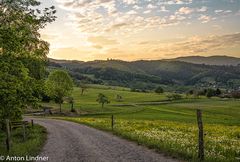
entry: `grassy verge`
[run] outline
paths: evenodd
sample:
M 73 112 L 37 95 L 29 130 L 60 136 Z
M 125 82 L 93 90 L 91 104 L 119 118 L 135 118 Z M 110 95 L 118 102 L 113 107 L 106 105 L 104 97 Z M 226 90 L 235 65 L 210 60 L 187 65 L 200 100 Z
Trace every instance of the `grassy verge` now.
M 25 155 L 32 156 L 37 156 L 41 149 L 47 137 L 47 133 L 44 127 L 37 125 L 35 125 L 34 128 L 28 128 L 27 131 L 27 140 L 23 142 L 22 128 L 21 130 L 21 128 L 15 129 L 17 130 L 12 131 L 11 137 L 12 137 L 12 145 L 10 152 L 7 152 L 5 142 L 6 137 L 4 132 L 0 132 L 0 150 L 1 156 L 8 156 L 6 155 L 13 156 L 27 156 Z
M 197 161 L 197 126 L 190 123 L 183 123 L 160 120 L 153 121 L 143 120 L 117 119 L 115 122 L 115 127 L 113 133 L 122 137 L 128 139 L 135 141 L 138 143 L 171 155 L 177 157 L 183 158 L 190 161 Z M 204 126 L 206 135 L 205 138 L 205 147 L 206 161 L 217 162 L 232 162 L 236 161 L 240 156 L 240 127 L 236 126 L 215 125 L 211 124 L 207 124 Z M 59 119 L 62 119 L 88 125 L 99 129 L 107 131 L 111 131 L 111 124 L 110 118 L 77 118 L 63 117 Z

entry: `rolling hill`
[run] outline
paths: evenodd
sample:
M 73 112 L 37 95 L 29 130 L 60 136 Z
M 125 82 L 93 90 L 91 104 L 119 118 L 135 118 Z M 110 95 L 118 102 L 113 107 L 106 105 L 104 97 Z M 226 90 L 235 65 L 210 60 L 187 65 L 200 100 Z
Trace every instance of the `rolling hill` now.
M 240 65 L 240 58 L 225 56 L 212 56 L 208 57 L 198 56 L 191 56 L 187 57 L 180 57 L 172 60 L 177 61 L 181 61 L 191 63 L 198 64 L 215 65 L 230 65 L 235 66 Z
M 108 60 L 106 61 L 100 60 L 85 62 L 79 61 L 75 61 L 57 60 L 49 59 L 49 69 L 58 68 L 67 69 L 71 75 L 75 78 L 76 81 L 83 81 L 87 83 L 100 84 L 104 84 L 121 86 L 128 87 L 136 89 L 142 89 L 146 90 L 155 88 L 159 85 L 174 86 L 187 86 L 210 87 L 233 88 L 235 89 L 240 87 L 240 66 L 225 66 L 200 64 L 196 64 L 173 60 L 153 60 L 149 61 L 143 60 L 129 62 L 125 61 L 117 60 Z

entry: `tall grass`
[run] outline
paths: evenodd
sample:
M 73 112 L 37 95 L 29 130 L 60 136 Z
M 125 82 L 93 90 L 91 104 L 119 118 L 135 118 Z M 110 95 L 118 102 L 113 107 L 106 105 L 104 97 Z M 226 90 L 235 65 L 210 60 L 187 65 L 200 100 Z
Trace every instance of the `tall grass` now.
M 27 140 L 23 142 L 23 136 L 22 129 L 20 128 L 17 129 L 12 131 L 11 138 L 11 148 L 9 153 L 6 149 L 5 141 L 6 137 L 6 136 L 4 132 L 0 132 L 0 151 L 1 155 L 5 156 L 9 155 L 10 156 L 27 156 L 25 155 L 32 156 L 36 156 L 40 151 L 47 137 L 47 133 L 45 128 L 41 126 L 38 125 L 34 125 L 34 128 L 28 128 L 27 131 Z
M 186 159 L 192 161 L 197 161 L 197 152 L 198 130 L 196 124 L 188 123 L 183 123 L 160 120 L 150 121 L 146 120 L 116 119 L 114 128 L 113 133 L 114 133 L 123 137 L 137 142 L 140 144 L 145 145 L 149 147 L 168 154 Z M 205 147 L 206 161 L 217 162 L 231 162 L 236 161 L 240 156 L 240 127 L 236 126 L 230 126 L 211 124 L 205 124 L 204 127 L 205 135 Z M 75 118 L 65 117 L 60 119 L 81 123 L 97 128 L 104 130 L 111 131 L 111 123 L 110 118 Z

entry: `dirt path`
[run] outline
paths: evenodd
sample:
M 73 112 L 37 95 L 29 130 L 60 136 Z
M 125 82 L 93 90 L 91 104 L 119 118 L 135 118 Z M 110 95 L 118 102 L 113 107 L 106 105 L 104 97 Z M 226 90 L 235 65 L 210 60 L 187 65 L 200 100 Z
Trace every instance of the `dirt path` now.
M 132 161 L 141 162 L 177 162 L 177 160 L 164 156 L 146 148 L 138 145 L 105 132 L 79 124 L 66 121 L 57 120 L 49 119 L 38 119 L 34 118 L 34 122 L 35 122 L 47 128 L 48 133 L 48 139 L 44 147 L 40 156 L 48 156 L 50 162 L 101 162 L 134 162 Z

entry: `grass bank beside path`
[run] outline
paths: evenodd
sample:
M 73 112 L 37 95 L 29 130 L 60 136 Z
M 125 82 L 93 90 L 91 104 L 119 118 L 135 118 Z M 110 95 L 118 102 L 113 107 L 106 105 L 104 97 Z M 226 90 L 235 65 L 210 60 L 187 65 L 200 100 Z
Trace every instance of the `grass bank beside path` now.
M 111 128 L 111 118 L 102 118 L 84 117 L 80 118 L 66 117 L 56 117 L 59 119 L 70 121 L 87 125 L 92 127 L 111 132 L 117 135 L 122 137 L 136 142 L 139 144 L 152 148 L 170 155 L 174 157 L 182 158 L 188 161 L 198 161 L 197 157 L 198 147 L 198 132 L 197 125 L 190 123 L 182 123 L 170 121 L 161 120 L 151 121 L 147 120 L 121 119 L 116 119 L 114 129 L 112 132 Z M 237 162 L 240 155 L 240 127 L 236 126 L 229 126 L 217 124 L 204 124 L 205 135 L 205 161 L 214 162 Z
M 47 132 L 45 128 L 41 126 L 37 125 L 33 125 L 35 126 L 32 129 L 31 127 L 26 129 L 26 137 L 27 137 L 26 141 L 23 141 L 23 132 L 22 128 L 16 128 L 18 129 L 12 131 L 11 138 L 12 141 L 11 146 L 10 152 L 7 151 L 5 143 L 6 137 L 6 136 L 5 132 L 0 131 L 0 155 L 5 157 L 9 155 L 10 156 L 16 156 L 20 157 L 31 156 L 37 156 L 40 152 L 47 138 Z

